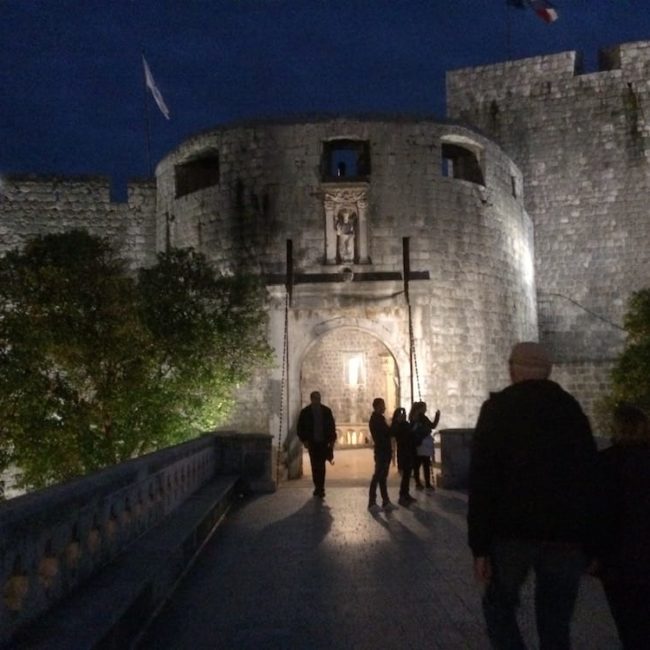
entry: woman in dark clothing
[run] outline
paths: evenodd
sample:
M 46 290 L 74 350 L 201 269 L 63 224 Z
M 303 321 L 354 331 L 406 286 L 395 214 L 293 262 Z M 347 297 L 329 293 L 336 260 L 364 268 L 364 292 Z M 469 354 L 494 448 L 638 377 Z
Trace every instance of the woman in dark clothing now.
M 409 417 L 415 442 L 416 449 L 427 437 L 431 435 L 438 423 L 440 418 L 440 411 L 437 409 L 433 422 L 430 421 L 426 415 L 427 404 L 420 401 L 413 404 Z M 413 475 L 418 489 L 422 489 L 425 487 L 420 480 L 420 467 L 423 467 L 426 487 L 430 489 L 433 487 L 431 483 L 431 461 L 430 456 L 419 456 L 415 450 L 414 455 Z
M 646 415 L 639 409 L 631 405 L 620 405 L 614 415 L 616 432 L 612 440 L 612 446 L 600 452 L 603 492 L 603 533 L 599 558 L 600 574 L 609 605 L 625 650 L 647 648 L 650 637 L 650 431 Z
M 402 506 L 408 507 L 416 499 L 409 494 L 409 484 L 412 471 L 415 454 L 415 446 L 410 424 L 407 422 L 405 409 L 401 407 L 395 410 L 392 418 L 391 427 L 391 436 L 395 438 L 397 443 L 397 461 L 401 474 L 399 497 L 398 503 Z

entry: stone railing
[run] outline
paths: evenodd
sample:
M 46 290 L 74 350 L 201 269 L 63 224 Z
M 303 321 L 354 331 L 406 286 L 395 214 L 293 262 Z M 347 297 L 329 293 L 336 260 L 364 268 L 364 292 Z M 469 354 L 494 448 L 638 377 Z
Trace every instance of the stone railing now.
M 216 477 L 224 475 L 239 476 L 244 490 L 271 491 L 275 488 L 271 476 L 271 436 L 263 434 L 241 434 L 225 432 L 205 435 L 191 441 L 132 460 L 73 481 L 19 497 L 0 504 L 0 582 L 3 597 L 0 606 L 0 645 L 6 643 L 16 630 L 42 614 L 88 579 L 100 568 L 118 556 L 130 543 L 164 519 L 191 495 Z

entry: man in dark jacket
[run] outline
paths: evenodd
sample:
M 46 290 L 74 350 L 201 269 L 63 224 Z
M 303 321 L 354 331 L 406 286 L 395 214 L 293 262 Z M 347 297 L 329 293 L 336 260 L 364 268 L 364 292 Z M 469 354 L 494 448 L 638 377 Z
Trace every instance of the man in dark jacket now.
M 384 415 L 386 409 L 384 400 L 378 397 L 373 400 L 373 410 L 369 422 L 369 427 L 373 442 L 375 467 L 369 490 L 369 502 L 368 509 L 372 510 L 377 507 L 376 498 L 376 490 L 379 485 L 383 510 L 389 510 L 395 507 L 390 501 L 387 489 L 387 478 L 392 456 L 391 431 Z
M 297 430 L 297 435 L 308 451 L 312 470 L 312 477 L 315 487 L 313 495 L 322 499 L 325 495 L 324 487 L 326 471 L 326 460 L 332 457 L 332 452 L 336 437 L 336 431 L 334 418 L 331 409 L 321 403 L 321 397 L 319 391 L 315 391 L 310 394 L 310 404 L 302 409 L 299 415 Z
M 536 618 L 541 650 L 570 648 L 570 625 L 581 575 L 586 565 L 585 546 L 595 529 L 595 473 L 597 454 L 589 423 L 577 401 L 557 384 L 549 380 L 552 362 L 538 343 L 524 342 L 514 346 L 509 361 L 512 385 L 490 397 L 482 406 L 474 434 L 470 472 L 468 519 L 469 544 L 473 553 L 476 579 L 486 586 L 482 604 L 492 647 L 512 650 L 525 648 L 516 619 L 520 589 L 531 569 L 536 573 Z

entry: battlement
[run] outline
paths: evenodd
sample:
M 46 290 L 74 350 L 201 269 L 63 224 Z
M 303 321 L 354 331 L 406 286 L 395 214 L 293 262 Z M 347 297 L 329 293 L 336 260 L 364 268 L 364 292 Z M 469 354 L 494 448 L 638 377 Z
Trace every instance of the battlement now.
M 106 176 L 83 175 L 73 176 L 25 174 L 11 174 L 4 177 L 0 193 L 0 200 L 8 200 L 14 203 L 32 203 L 37 201 L 47 204 L 64 206 L 71 205 L 88 205 L 101 206 L 118 205 L 122 202 L 111 199 L 111 179 Z M 142 204 L 143 199 L 155 200 L 156 187 L 154 179 L 132 179 L 127 182 L 127 203 L 129 207 Z
M 536 88 L 561 88 L 564 83 L 568 87 L 584 74 L 583 55 L 575 50 L 556 54 L 539 56 L 487 65 L 464 68 L 447 72 L 446 78 L 448 106 L 452 107 L 455 102 L 455 96 L 470 89 L 474 97 L 495 97 L 507 95 L 529 95 Z M 624 79 L 629 82 L 646 80 L 650 72 L 650 41 L 641 41 L 617 45 L 599 50 L 599 70 L 588 75 L 595 83 L 609 79 Z M 447 111 L 453 116 L 453 111 Z

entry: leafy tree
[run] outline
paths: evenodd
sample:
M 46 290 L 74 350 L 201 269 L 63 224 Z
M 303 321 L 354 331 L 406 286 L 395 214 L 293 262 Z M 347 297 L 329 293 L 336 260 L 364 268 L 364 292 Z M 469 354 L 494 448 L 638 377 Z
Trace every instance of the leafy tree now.
M 26 486 L 38 487 L 85 473 L 188 438 L 219 424 L 227 415 L 234 384 L 247 378 L 255 367 L 271 358 L 264 336 L 263 289 L 247 277 L 217 277 L 203 256 L 185 249 L 159 255 L 157 266 L 140 272 L 138 278 L 129 276 L 107 242 L 79 230 L 36 238 L 21 251 L 11 251 L 0 262 L 0 463 L 14 462 L 22 469 Z
M 624 401 L 633 403 L 646 410 L 650 409 L 650 289 L 644 289 L 632 294 L 624 321 L 624 326 L 627 332 L 627 337 L 624 350 L 617 362 L 612 374 L 612 390 L 611 401 L 616 402 Z

